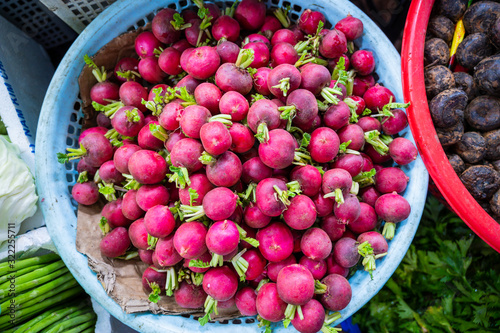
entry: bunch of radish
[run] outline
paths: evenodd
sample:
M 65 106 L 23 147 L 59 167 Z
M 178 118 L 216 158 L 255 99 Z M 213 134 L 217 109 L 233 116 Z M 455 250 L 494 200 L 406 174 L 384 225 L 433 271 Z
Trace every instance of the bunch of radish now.
M 152 22 L 152 31 L 141 32 L 134 41 L 138 58 L 124 58 L 117 63 L 112 75 L 85 57 L 98 81 L 90 93 L 97 115 L 97 126 L 84 130 L 79 138 L 80 148 L 58 156 L 62 162 L 81 157 L 78 166 L 79 178 L 72 191 L 73 198 L 80 204 L 91 205 L 103 197 L 108 201 L 102 210 L 102 253 L 105 257 L 130 259 L 136 254 L 150 267 L 143 272 L 143 286 L 155 303 L 161 295 L 172 296 L 181 307 L 192 309 L 204 308 L 206 315 L 198 320 L 204 325 L 221 309 L 236 306 L 244 316 L 258 315 L 262 325 L 269 328 L 270 322 L 292 323 L 299 332 L 333 331 L 329 325 L 340 317 L 337 312 L 347 306 L 351 298 L 351 288 L 346 278 L 359 261 L 371 275 L 376 267 L 375 260 L 387 254 L 389 240 L 394 237 L 396 224 L 410 216 L 410 205 L 402 195 L 409 179 L 394 163 L 405 165 L 416 159 L 417 152 L 410 140 L 395 136 L 408 125 L 403 104 L 398 104 L 390 90 L 376 82 L 374 54 L 366 50 L 356 50 L 353 41 L 363 35 L 363 23 L 350 15 L 327 30 L 324 14 L 306 9 L 295 26 L 290 23 L 287 9 L 267 10 L 265 4 L 256 0 L 244 0 L 223 12 L 215 5 L 196 0 L 198 11 L 186 10 L 180 14 L 169 8 L 159 11 Z M 383 232 L 377 231 L 384 220 Z

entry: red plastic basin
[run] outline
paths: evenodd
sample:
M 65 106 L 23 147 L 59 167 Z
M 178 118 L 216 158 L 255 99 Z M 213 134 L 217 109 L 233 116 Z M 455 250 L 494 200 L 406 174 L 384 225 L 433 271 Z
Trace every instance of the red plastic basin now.
M 427 26 L 434 0 L 413 0 L 410 7 L 404 31 L 402 51 L 402 69 L 403 89 L 405 101 L 411 101 L 411 106 L 407 109 L 410 127 L 419 151 L 429 173 L 442 195 L 451 207 L 476 234 L 498 252 L 500 252 L 500 224 L 487 214 L 466 189 L 451 166 L 440 143 L 431 118 L 428 106 L 424 82 L 423 53 Z

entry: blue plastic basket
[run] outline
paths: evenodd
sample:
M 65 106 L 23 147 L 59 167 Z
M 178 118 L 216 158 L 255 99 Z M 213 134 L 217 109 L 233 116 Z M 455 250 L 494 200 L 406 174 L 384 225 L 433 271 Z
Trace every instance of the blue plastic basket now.
M 38 127 L 36 161 L 36 176 L 41 205 L 50 234 L 62 258 L 72 273 L 87 292 L 115 317 L 138 331 L 149 332 L 207 332 L 211 331 L 233 333 L 235 324 L 239 324 L 238 332 L 259 332 L 255 318 L 241 318 L 224 323 L 212 323 L 201 327 L 192 317 L 156 315 L 150 313 L 126 314 L 106 293 L 87 263 L 87 258 L 75 249 L 76 227 L 76 203 L 70 199 L 70 189 L 77 179 L 76 163 L 63 165 L 57 162 L 56 153 L 65 151 L 66 147 L 75 147 L 82 123 L 81 102 L 78 98 L 79 90 L 77 79 L 83 67 L 83 55 L 93 54 L 119 34 L 146 24 L 159 9 L 167 6 L 180 11 L 193 5 L 188 1 L 147 1 L 125 0 L 113 4 L 92 22 L 77 39 L 62 61 L 54 76 L 45 98 Z M 427 189 L 428 175 L 422 161 L 419 157 L 415 162 L 402 168 L 411 179 L 404 195 L 411 205 L 412 212 L 408 219 L 398 224 L 396 235 L 389 245 L 389 254 L 378 262 L 373 281 L 367 272 L 359 271 L 349 280 L 353 291 L 353 297 L 348 307 L 341 311 L 342 317 L 336 324 L 352 315 L 378 292 L 394 272 L 404 256 L 414 236 L 423 211 Z M 398 101 L 402 101 L 400 56 L 387 38 L 367 16 L 346 0 L 318 0 L 313 4 L 307 3 L 306 7 L 323 12 L 329 22 L 336 22 L 349 14 L 362 19 L 365 28 L 363 37 L 355 42 L 360 48 L 374 51 L 376 58 L 376 71 L 382 83 L 393 91 Z M 267 0 L 267 5 L 271 7 L 283 7 L 291 4 L 291 18 L 296 20 L 305 8 L 301 3 L 278 0 Z M 280 324 L 274 326 L 275 332 L 295 331 L 292 327 L 287 330 Z M 413 141 L 411 134 L 407 129 L 402 135 Z

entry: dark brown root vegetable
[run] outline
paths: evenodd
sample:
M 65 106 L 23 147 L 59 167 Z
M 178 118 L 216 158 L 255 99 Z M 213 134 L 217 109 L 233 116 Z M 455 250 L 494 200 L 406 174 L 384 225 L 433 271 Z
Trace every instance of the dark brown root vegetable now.
M 475 33 L 467 35 L 464 39 L 459 45 L 456 52 L 456 58 L 459 64 L 466 68 L 471 69 L 475 66 L 483 59 L 490 56 L 495 52 L 486 33 Z
M 497 159 L 499 160 L 491 161 L 491 164 L 497 172 L 500 172 L 500 159 Z
M 484 59 L 478 63 L 474 70 L 474 80 L 479 91 L 489 95 L 500 95 L 500 55 L 495 55 Z
M 464 185 L 471 194 L 476 200 L 487 200 L 491 198 L 500 187 L 500 176 L 498 172 L 493 168 L 488 166 L 479 165 L 475 165 L 468 168 L 461 174 L 460 178 Z
M 437 135 L 440 142 L 443 147 L 447 147 L 456 144 L 461 138 L 464 132 L 464 127 L 462 122 L 458 122 L 455 126 L 448 128 L 436 128 Z
M 490 96 L 485 95 L 474 98 L 465 109 L 465 118 L 468 124 L 475 129 L 482 131 L 489 131 L 500 127 L 500 99 Z
M 428 29 L 427 27 L 427 32 L 435 37 L 443 39 L 446 43 L 450 43 L 452 40 L 455 28 L 455 24 L 448 18 L 444 16 L 435 16 L 429 20 Z
M 455 72 L 453 73 L 456 85 L 456 88 L 459 89 L 463 90 L 468 96 L 468 101 L 472 100 L 475 96 L 475 92 L 476 88 L 474 82 L 473 77 L 467 73 L 463 72 Z
M 462 121 L 464 116 L 464 110 L 467 104 L 468 97 L 464 91 L 459 89 L 449 89 L 440 93 L 432 99 L 429 105 L 431 115 L 435 126 L 442 128 L 448 128 L 453 126 L 457 123 Z
M 499 216 L 500 214 L 500 191 L 497 191 L 492 197 L 489 202 L 490 208 L 493 214 L 497 216 Z
M 426 88 L 427 98 L 431 99 L 442 91 L 456 87 L 455 86 L 455 81 L 452 73 L 447 67 L 440 65 L 430 68 L 425 71 L 424 78 Z
M 463 21 L 466 32 L 470 34 L 477 33 L 483 33 L 488 34 L 492 25 L 496 20 L 500 12 L 500 4 L 492 1 L 479 1 L 470 6 L 466 11 L 463 18 Z
M 486 151 L 485 158 L 491 161 L 495 161 L 500 160 L 500 130 L 499 129 L 491 131 L 482 134 L 485 140 L 486 146 Z
M 435 7 L 437 8 L 437 12 L 441 15 L 446 16 L 454 22 L 456 22 L 461 18 L 465 12 L 467 8 L 468 0 L 437 0 L 435 3 Z
M 500 15 L 496 20 L 491 27 L 489 34 L 489 37 L 491 42 L 496 48 L 500 48 Z
M 449 47 L 443 39 L 437 38 L 433 38 L 425 42 L 424 51 L 424 65 L 442 65 L 446 66 L 449 61 Z
M 465 164 L 464 162 L 459 155 L 455 154 L 449 154 L 451 155 L 447 155 L 447 157 L 452 167 L 457 175 L 460 175 L 464 170 L 465 172 Z
M 476 132 L 467 132 L 462 135 L 462 137 L 457 143 L 455 147 L 455 151 L 465 162 L 472 163 L 476 163 L 482 160 L 486 153 L 486 141 L 480 133 Z

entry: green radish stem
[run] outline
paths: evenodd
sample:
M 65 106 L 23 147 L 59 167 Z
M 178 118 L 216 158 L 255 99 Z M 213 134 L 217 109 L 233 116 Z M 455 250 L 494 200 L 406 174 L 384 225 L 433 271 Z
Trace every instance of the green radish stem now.
M 248 249 L 243 249 L 231 259 L 231 262 L 237 273 L 240 277 L 240 281 L 243 282 L 246 280 L 246 272 L 248 268 L 248 263 L 242 256 L 247 250 Z
M 113 119 L 115 114 L 120 108 L 124 106 L 124 104 L 120 101 L 113 101 L 111 100 L 109 104 L 105 105 L 100 104 L 94 101 L 93 100 L 92 105 L 96 111 L 101 112 L 103 112 L 108 118 Z
M 343 101 L 347 104 L 350 109 L 351 113 L 351 116 L 349 122 L 352 123 L 357 123 L 358 121 L 359 116 L 358 115 L 356 112 L 357 106 L 358 108 L 358 103 L 353 100 L 354 99 L 349 98 L 345 98 Z
M 103 194 L 103 195 L 108 202 L 117 200 L 116 195 L 116 191 L 113 184 L 111 183 L 107 183 L 103 181 L 101 181 L 103 182 L 96 185 L 98 185 L 99 193 Z
M 235 0 L 231 7 L 227 7 L 225 11 L 225 14 L 228 16 L 233 17 L 236 9 L 236 7 L 239 2 L 239 0 Z
M 288 13 L 290 10 L 290 6 L 288 6 L 283 10 L 282 8 L 278 8 L 273 11 L 275 12 L 273 12 L 275 16 L 280 22 L 284 28 L 289 28 L 291 24 L 290 18 L 288 17 Z
M 354 177 L 353 176 L 353 181 L 359 184 L 359 187 L 362 188 L 371 185 L 375 183 L 373 178 L 376 173 L 376 171 L 373 167 L 371 170 L 366 172 L 362 172 Z
M 342 95 L 342 93 L 340 89 L 339 89 L 327 87 L 323 88 L 320 94 L 325 100 L 327 102 L 331 104 L 337 105 L 339 103 L 340 99 L 336 96 L 334 95 Z
M 171 172 L 174 172 L 171 174 L 167 174 L 168 178 L 169 177 L 168 181 L 171 182 L 175 182 L 176 186 L 177 187 L 183 189 L 187 186 L 191 186 L 191 182 L 189 178 L 189 173 L 186 167 L 178 167 L 170 166 L 169 168 Z
M 386 221 L 383 228 L 382 235 L 388 240 L 392 240 L 395 234 L 396 225 L 395 223 Z
M 358 195 L 360 187 L 358 182 L 353 181 L 350 191 L 351 194 Z
M 88 55 L 84 55 L 84 60 L 87 65 L 91 68 L 92 68 L 92 73 L 98 82 L 102 82 L 106 81 L 107 77 L 107 73 L 105 68 L 104 66 L 98 67 L 95 63 Z
M 320 280 L 315 280 L 315 289 L 314 293 L 317 294 L 325 294 L 327 291 L 327 286 L 319 281 Z
M 198 206 L 180 205 L 180 211 L 182 211 L 184 218 L 188 218 L 184 221 L 189 222 L 194 221 L 199 219 L 204 216 L 205 216 L 205 212 L 202 205 Z
M 138 257 L 139 256 L 138 251 L 128 250 L 124 255 L 116 257 L 118 259 L 126 260 L 130 260 Z
M 380 136 L 380 132 L 377 130 L 373 130 L 364 133 L 364 137 L 366 142 L 372 145 L 375 150 L 380 154 L 383 155 L 387 155 L 388 151 L 389 150 L 387 145 L 381 140 Z
M 244 69 L 250 66 L 250 65 L 254 60 L 254 50 L 252 49 L 241 49 L 239 52 L 237 59 L 235 63 L 236 66 L 241 68 Z
M 340 332 L 343 330 L 342 329 L 334 327 L 329 326 L 336 321 L 341 318 L 341 316 L 339 312 L 334 312 L 333 314 L 329 314 L 325 316 L 325 319 L 323 327 L 321 328 L 321 332 L 326 333 L 335 333 Z
M 249 184 L 245 192 L 243 193 L 238 193 L 238 196 L 242 199 L 246 201 L 254 202 L 255 204 L 256 200 L 256 190 L 257 184 L 256 184 L 252 182 L 252 183 Z M 251 197 L 252 199 L 250 200 L 249 198 Z
M 266 123 L 264 122 L 262 122 L 258 125 L 257 132 L 255 135 L 255 137 L 260 143 L 264 143 L 268 142 L 269 138 L 269 131 Z
M 79 183 L 83 183 L 88 181 L 88 173 L 85 169 L 85 171 L 82 171 L 79 175 L 77 181 Z
M 175 13 L 173 16 L 173 20 L 169 22 L 175 30 L 183 30 L 192 26 L 192 24 L 190 23 L 185 23 L 183 18 L 179 13 Z
M 279 84 L 272 86 L 272 88 L 280 89 L 283 93 L 283 96 L 286 97 L 288 92 L 290 88 L 290 78 L 288 77 L 286 77 L 279 80 Z
M 201 326 L 203 326 L 211 320 L 210 314 L 214 313 L 218 316 L 218 312 L 217 305 L 218 301 L 214 299 L 210 296 L 207 296 L 204 306 L 205 310 L 205 316 L 199 318 L 198 320 Z
M 212 267 L 223 266 L 223 256 L 215 253 L 212 253 L 212 258 L 210 262 L 210 266 Z
M 264 279 L 260 281 L 256 289 L 256 292 L 258 292 L 262 286 L 271 281 L 268 279 Z
M 215 158 L 207 152 L 205 151 L 204 150 L 202 154 L 199 158 L 199 160 L 202 164 L 206 165 L 210 165 L 216 162 L 217 161 L 216 158 Z
M 146 249 L 150 250 L 154 250 L 159 239 L 159 238 L 154 237 L 149 234 L 148 233 L 147 240 L 149 247 Z
M 335 200 L 337 203 L 339 205 L 344 203 L 344 199 L 342 191 L 340 188 L 338 188 L 333 191 L 324 195 L 323 198 L 335 197 Z
M 129 70 L 125 71 L 118 71 L 116 72 L 117 76 L 125 79 L 128 81 L 135 81 L 136 78 L 142 78 L 142 76 L 137 72 L 132 70 Z
M 152 123 L 149 124 L 149 129 L 152 135 L 156 138 L 163 142 L 165 142 L 168 138 L 169 136 L 167 131 L 162 127 L 158 124 Z
M 212 122 L 217 121 L 223 123 L 227 127 L 231 127 L 233 123 L 232 124 L 231 117 L 232 119 L 231 115 L 227 114 L 217 114 L 219 115 L 212 116 L 208 121 L 208 122 Z
M 126 182 L 123 187 L 128 190 L 132 190 L 130 189 L 136 190 L 140 188 L 141 186 L 141 184 L 136 181 L 131 174 L 123 174 L 126 180 Z
M 247 236 L 247 232 L 237 224 L 235 223 L 236 226 L 239 232 L 241 242 L 242 241 L 244 241 L 256 248 L 259 246 L 259 242 L 255 239 L 248 237 Z
M 99 222 L 99 226 L 101 230 L 103 235 L 105 235 L 110 232 L 110 227 L 106 218 L 105 217 L 101 217 Z

